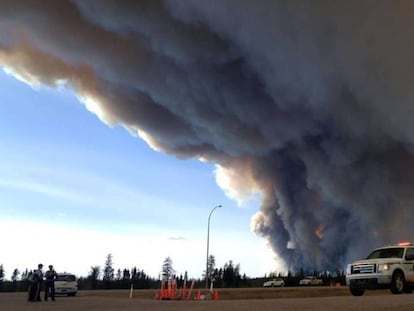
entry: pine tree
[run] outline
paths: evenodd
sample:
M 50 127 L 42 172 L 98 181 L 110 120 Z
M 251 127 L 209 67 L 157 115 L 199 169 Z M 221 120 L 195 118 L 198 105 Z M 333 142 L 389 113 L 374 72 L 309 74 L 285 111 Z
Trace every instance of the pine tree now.
M 98 279 L 100 275 L 100 266 L 92 266 L 91 269 L 90 274 L 89 272 L 88 278 L 90 281 L 92 289 L 96 289 L 98 284 Z
M 126 269 L 125 270 L 124 268 L 123 273 L 122 279 L 125 280 L 130 280 L 131 276 L 130 275 L 130 271 Z
M 161 270 L 162 277 L 163 279 L 167 279 L 175 274 L 175 270 L 173 268 L 172 258 L 168 257 L 164 260 L 162 267 L 162 272 Z
M 122 274 L 121 269 L 119 269 L 117 270 L 116 279 L 117 281 L 121 280 Z
M 113 266 L 112 255 L 110 254 L 108 254 L 106 258 L 104 271 L 103 280 L 104 282 L 113 281 L 114 279 L 114 270 Z
M 214 278 L 214 272 L 216 264 L 215 260 L 215 256 L 211 255 L 208 258 L 207 264 L 208 270 L 208 276 L 210 279 L 213 275 Z
M 138 275 L 137 268 L 135 267 L 133 267 L 131 274 L 131 279 L 134 280 L 138 279 Z
M 0 266 L 0 282 L 3 282 L 4 280 L 5 273 L 2 263 Z
M 232 260 L 231 260 L 227 263 L 225 263 L 223 271 L 223 275 L 222 279 L 223 279 L 224 286 L 229 287 L 237 287 L 239 286 L 239 282 L 241 278 L 240 275 L 240 264 L 234 265 Z
M 14 283 L 15 282 L 18 280 L 18 277 L 20 273 L 20 271 L 16 268 L 13 272 L 11 279 Z
M 24 272 L 23 272 L 21 276 L 21 280 L 26 280 L 28 278 L 29 272 L 27 268 L 26 268 Z
M 90 279 L 94 280 L 98 280 L 100 275 L 100 266 L 92 266 L 91 269 L 89 276 Z

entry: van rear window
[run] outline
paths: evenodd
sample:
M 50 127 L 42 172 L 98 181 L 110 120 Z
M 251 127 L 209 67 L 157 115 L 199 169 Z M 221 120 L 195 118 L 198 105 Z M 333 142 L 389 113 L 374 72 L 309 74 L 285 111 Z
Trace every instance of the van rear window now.
M 58 275 L 56 279 L 56 281 L 61 281 L 72 282 L 76 281 L 76 279 L 74 275 Z

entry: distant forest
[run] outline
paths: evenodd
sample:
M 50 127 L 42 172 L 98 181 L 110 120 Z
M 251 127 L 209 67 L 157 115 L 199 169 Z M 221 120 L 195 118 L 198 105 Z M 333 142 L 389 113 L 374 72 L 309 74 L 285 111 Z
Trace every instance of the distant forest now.
M 108 254 L 106 258 L 104 267 L 96 266 L 92 266 L 88 275 L 79 277 L 78 280 L 78 290 L 109 289 L 128 289 L 133 285 L 134 289 L 160 289 L 161 281 L 170 278 L 175 278 L 178 287 L 182 287 L 185 280 L 195 282 L 195 288 L 201 288 L 205 287 L 205 270 L 202 279 L 189 279 L 186 272 L 183 274 L 176 274 L 173 265 L 172 259 L 168 256 L 164 261 L 161 268 L 159 277 L 155 278 L 148 275 L 144 271 L 134 267 L 131 269 L 118 269 L 116 272 L 113 266 L 112 254 Z M 277 277 L 283 277 L 286 286 L 298 286 L 299 280 L 308 275 L 314 275 L 322 278 L 324 285 L 345 284 L 345 276 L 343 271 L 330 272 L 306 271 L 302 269 L 296 273 L 287 272 L 287 276 L 277 272 L 272 272 L 262 277 L 258 277 L 252 278 L 240 273 L 240 264 L 235 264 L 231 260 L 218 269 L 215 265 L 215 257 L 211 255 L 208 261 L 208 268 L 209 282 L 214 281 L 214 288 L 221 288 L 254 287 L 261 287 L 265 281 Z M 26 291 L 28 287 L 28 276 L 31 270 L 26 269 L 21 273 L 18 269 L 14 269 L 10 280 L 5 279 L 5 270 L 2 264 L 0 264 L 0 292 L 11 292 Z

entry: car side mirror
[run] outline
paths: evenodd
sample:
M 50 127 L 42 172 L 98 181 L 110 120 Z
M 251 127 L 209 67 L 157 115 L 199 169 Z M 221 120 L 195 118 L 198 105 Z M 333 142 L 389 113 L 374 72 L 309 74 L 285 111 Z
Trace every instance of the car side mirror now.
M 409 261 L 414 260 L 414 254 L 409 254 L 405 256 L 405 260 Z

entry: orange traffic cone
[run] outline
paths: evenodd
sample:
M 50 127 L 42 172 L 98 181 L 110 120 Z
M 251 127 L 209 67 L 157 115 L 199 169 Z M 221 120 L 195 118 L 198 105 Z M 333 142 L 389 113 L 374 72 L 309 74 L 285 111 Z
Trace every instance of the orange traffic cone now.
M 170 298 L 170 291 L 168 289 L 168 288 L 164 290 L 164 299 L 169 300 Z
M 192 297 L 192 293 L 194 288 L 194 281 L 195 283 L 194 279 L 192 282 L 186 298 L 186 300 L 188 300 Z
M 172 297 L 170 297 L 174 300 L 176 300 L 176 284 L 173 284 L 172 287 Z
M 217 301 L 219 300 L 218 290 L 216 289 L 215 288 L 214 295 L 214 300 Z
M 201 291 L 200 288 L 197 292 L 196 300 L 201 300 Z
M 181 294 L 181 298 L 184 300 L 186 297 L 186 279 L 184 279 L 184 282 Z
M 160 295 L 160 300 L 163 300 L 165 298 L 164 294 L 165 296 L 164 289 L 164 283 L 162 280 L 161 284 Z

